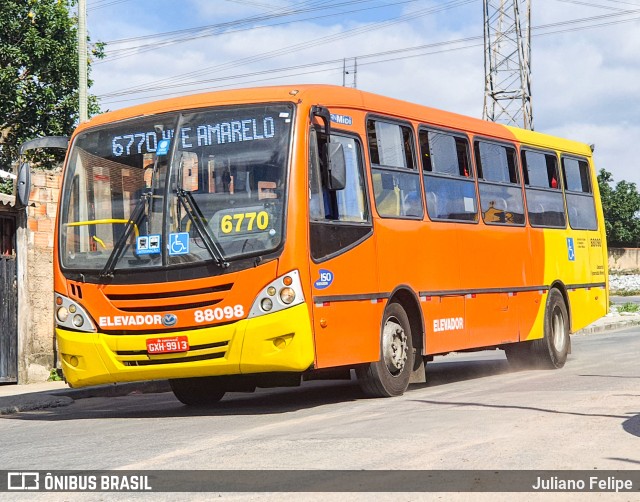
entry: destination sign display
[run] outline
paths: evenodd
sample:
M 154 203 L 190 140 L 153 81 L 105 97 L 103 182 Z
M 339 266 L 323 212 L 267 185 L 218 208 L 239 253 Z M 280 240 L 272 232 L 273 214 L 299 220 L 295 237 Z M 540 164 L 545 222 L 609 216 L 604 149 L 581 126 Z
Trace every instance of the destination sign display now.
M 186 149 L 233 143 L 253 141 L 276 138 L 279 131 L 276 130 L 276 120 L 272 115 L 262 117 L 249 117 L 238 120 L 224 121 L 210 124 L 186 125 L 180 129 L 179 138 L 181 149 Z M 173 139 L 175 135 L 173 128 L 156 132 L 155 130 L 135 131 L 125 134 L 114 135 L 111 139 L 111 152 L 113 156 L 117 157 L 156 152 L 160 139 Z M 281 113 L 280 118 L 288 119 L 289 113 Z

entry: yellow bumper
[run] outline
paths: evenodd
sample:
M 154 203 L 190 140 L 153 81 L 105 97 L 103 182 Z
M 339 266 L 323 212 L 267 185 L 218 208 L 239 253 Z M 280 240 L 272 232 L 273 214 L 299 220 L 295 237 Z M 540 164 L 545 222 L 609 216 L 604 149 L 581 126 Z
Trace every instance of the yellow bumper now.
M 119 382 L 173 378 L 259 373 L 268 372 L 304 371 L 310 367 L 314 360 L 313 338 L 307 306 L 303 304 L 282 311 L 217 327 L 162 334 L 111 335 L 102 333 L 82 333 L 56 328 L 57 341 L 63 370 L 67 382 L 73 387 Z M 165 337 L 187 336 L 190 348 L 188 352 L 154 355 L 147 355 L 145 339 Z

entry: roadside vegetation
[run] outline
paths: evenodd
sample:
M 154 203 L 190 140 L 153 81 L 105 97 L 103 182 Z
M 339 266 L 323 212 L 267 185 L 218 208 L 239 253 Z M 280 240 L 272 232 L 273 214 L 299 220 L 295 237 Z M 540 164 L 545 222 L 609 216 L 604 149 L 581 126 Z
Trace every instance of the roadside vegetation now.
M 634 303 L 628 302 L 617 306 L 617 312 L 620 313 L 636 313 L 640 312 L 640 305 Z

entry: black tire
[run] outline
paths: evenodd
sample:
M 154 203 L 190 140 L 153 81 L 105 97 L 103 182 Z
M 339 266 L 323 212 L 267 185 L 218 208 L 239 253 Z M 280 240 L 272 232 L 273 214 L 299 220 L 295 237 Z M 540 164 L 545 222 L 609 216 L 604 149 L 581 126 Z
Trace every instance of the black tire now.
M 221 388 L 219 383 L 215 377 L 202 377 L 198 378 L 170 379 L 169 384 L 176 398 L 185 405 L 194 406 L 210 406 L 219 402 L 225 394 L 225 390 Z
M 366 395 L 373 397 L 389 397 L 402 395 L 408 387 L 415 356 L 413 350 L 411 329 L 407 314 L 399 303 L 389 303 L 384 312 L 380 338 L 381 356 L 380 360 L 355 369 L 360 386 Z
M 543 338 L 528 342 L 522 342 L 509 345 L 504 348 L 509 362 L 515 368 L 534 368 L 557 369 L 562 368 L 566 362 L 570 347 L 569 320 L 567 306 L 561 293 L 556 289 L 551 289 L 548 295 L 545 308 L 544 329 Z

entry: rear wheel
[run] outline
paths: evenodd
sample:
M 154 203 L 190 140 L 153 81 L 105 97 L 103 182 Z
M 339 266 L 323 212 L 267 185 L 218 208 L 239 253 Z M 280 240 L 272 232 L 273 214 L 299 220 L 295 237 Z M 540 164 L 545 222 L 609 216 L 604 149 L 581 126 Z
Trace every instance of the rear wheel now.
M 528 342 L 523 342 L 510 345 L 505 348 L 508 361 L 515 367 L 533 367 L 554 369 L 563 367 L 568 356 L 570 345 L 568 310 L 562 294 L 556 289 L 551 289 L 547 298 L 544 322 L 544 334 L 543 338 Z
M 356 374 L 360 385 L 365 394 L 374 397 L 388 397 L 402 395 L 407 388 L 414 361 L 414 357 L 410 324 L 406 312 L 399 303 L 390 303 L 385 310 L 381 332 L 381 360 L 356 369 Z
M 545 316 L 544 329 L 545 334 L 543 338 L 532 342 L 532 350 L 535 363 L 537 367 L 556 368 L 562 368 L 566 361 L 570 347 L 568 311 L 562 294 L 556 289 L 552 289 L 549 294 L 547 300 Z
M 215 404 L 221 400 L 225 393 L 225 390 L 220 385 L 216 377 L 202 377 L 198 378 L 170 379 L 169 384 L 176 398 L 184 404 L 192 406 L 209 406 Z

